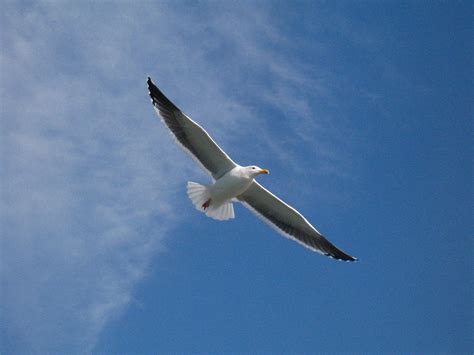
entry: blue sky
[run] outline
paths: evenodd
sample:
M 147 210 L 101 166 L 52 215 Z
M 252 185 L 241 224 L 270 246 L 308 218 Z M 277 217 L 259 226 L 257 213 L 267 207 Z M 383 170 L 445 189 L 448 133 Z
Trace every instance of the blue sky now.
M 190 2 L 9 2 L 0 4 L 1 60 L 1 349 L 2 353 L 73 353 L 242 352 L 363 352 L 472 353 L 472 332 L 472 195 L 472 2 L 432 1 Z M 360 258 L 359 263 L 341 263 L 314 253 L 276 234 L 242 206 L 236 206 L 236 220 L 218 223 L 197 212 L 184 194 L 187 180 L 206 182 L 210 179 L 175 145 L 153 111 L 147 95 L 146 79 L 148 75 L 190 116 L 201 123 L 234 160 L 242 164 L 256 164 L 272 171 L 258 180 L 301 212 L 337 246 Z

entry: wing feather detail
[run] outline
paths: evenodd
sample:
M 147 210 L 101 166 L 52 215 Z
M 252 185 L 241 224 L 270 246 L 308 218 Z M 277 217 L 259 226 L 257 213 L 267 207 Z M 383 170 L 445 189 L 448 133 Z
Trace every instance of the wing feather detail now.
M 160 91 L 149 77 L 147 81 L 150 96 L 155 110 L 165 124 L 169 129 L 178 144 L 206 171 L 216 180 L 235 167 L 236 165 L 228 155 L 221 149 L 204 129 L 185 114 Z
M 355 261 L 358 259 L 344 252 L 335 246 L 330 242 L 317 230 L 296 210 L 292 207 L 288 205 L 258 183 L 255 180 L 250 187 L 242 194 L 238 196 L 240 202 L 282 235 L 293 240 L 314 251 L 338 260 L 349 261 Z

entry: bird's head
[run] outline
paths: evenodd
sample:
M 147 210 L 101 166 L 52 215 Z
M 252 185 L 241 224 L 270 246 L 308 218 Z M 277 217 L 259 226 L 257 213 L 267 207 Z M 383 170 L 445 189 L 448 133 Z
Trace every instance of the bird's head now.
M 269 170 L 260 168 L 261 167 L 255 166 L 246 166 L 245 169 L 248 175 L 252 177 L 253 178 L 261 174 L 269 174 Z

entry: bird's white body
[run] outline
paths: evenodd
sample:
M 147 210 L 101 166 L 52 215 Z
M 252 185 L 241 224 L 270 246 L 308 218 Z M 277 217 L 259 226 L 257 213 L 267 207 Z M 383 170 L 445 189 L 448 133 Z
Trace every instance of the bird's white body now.
M 257 175 L 262 174 L 269 174 L 268 170 L 253 166 L 244 167 L 237 165 L 217 180 L 211 185 L 206 186 L 193 182 L 188 182 L 187 191 L 189 197 L 197 209 L 205 213 L 210 217 L 219 220 L 227 220 L 235 217 L 232 200 L 246 191 L 252 183 Z
M 221 204 L 231 200 L 245 191 L 249 187 L 253 180 L 253 177 L 246 172 L 245 168 L 238 166 L 231 170 L 219 179 L 212 185 L 209 188 L 211 201 L 217 205 L 221 205 Z

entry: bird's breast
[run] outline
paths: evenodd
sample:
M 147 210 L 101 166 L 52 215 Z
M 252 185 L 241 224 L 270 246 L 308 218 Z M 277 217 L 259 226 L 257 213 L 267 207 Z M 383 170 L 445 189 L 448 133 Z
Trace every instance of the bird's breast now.
M 221 203 L 227 200 L 229 200 L 241 194 L 251 185 L 252 179 L 234 174 L 231 172 L 229 172 L 215 182 L 211 187 L 211 199 L 217 203 Z

